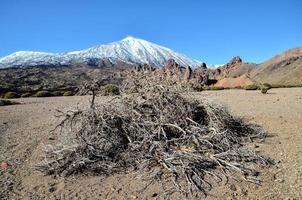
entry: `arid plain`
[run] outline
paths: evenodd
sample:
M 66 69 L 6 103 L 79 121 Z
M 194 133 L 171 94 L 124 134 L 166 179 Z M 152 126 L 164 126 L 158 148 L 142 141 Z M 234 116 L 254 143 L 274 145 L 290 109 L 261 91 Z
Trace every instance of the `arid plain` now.
M 58 114 L 56 110 L 70 110 L 89 105 L 90 96 L 74 96 L 70 97 L 59 97 L 15 99 L 21 104 L 0 107 L 0 156 L 1 166 L 0 193 L 2 198 L 19 199 L 136 199 L 163 199 L 164 197 L 159 186 L 155 184 L 150 186 L 146 190 L 142 190 L 143 180 L 131 173 L 126 175 L 122 174 L 107 177 L 78 175 L 66 178 L 50 176 L 46 176 L 35 170 L 35 166 L 43 159 L 43 146 L 56 142 L 56 137 L 50 131 L 60 122 L 60 118 L 54 116 Z M 302 198 L 302 108 L 302 88 L 270 89 L 267 95 L 262 94 L 258 91 L 251 91 L 241 90 L 207 91 L 192 93 L 183 93 L 188 98 L 193 98 L 199 100 L 205 97 L 211 100 L 225 105 L 236 116 L 244 117 L 247 121 L 255 123 L 263 127 L 268 133 L 268 138 L 262 143 L 254 147 L 263 155 L 268 156 L 274 160 L 276 164 L 272 167 L 259 169 L 260 173 L 259 178 L 262 182 L 258 185 L 239 180 L 231 180 L 227 183 L 217 184 L 209 193 L 207 199 L 225 198 L 230 199 L 298 199 Z M 101 104 L 110 97 L 97 97 L 97 103 Z

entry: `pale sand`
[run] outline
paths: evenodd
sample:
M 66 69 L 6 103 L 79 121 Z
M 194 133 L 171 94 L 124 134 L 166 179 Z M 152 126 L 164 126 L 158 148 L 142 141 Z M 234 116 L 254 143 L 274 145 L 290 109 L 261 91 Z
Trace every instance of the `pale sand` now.
M 82 97 L 62 97 L 17 99 L 23 104 L 17 105 L 0 107 L 0 162 L 6 162 L 10 165 L 5 172 L 0 170 L 0 194 L 5 189 L 2 185 L 12 189 L 10 199 L 136 199 L 164 199 L 159 185 L 155 184 L 144 191 L 137 191 L 143 187 L 143 180 L 135 179 L 132 174 L 125 175 L 121 174 L 106 178 L 94 176 L 76 176 L 65 179 L 61 177 L 44 176 L 33 168 L 42 159 L 42 148 L 44 144 L 54 143 L 53 136 L 50 132 L 60 120 L 54 116 L 57 109 L 67 110 L 75 108 L 78 103 L 80 108 L 88 105 L 88 96 Z M 260 177 L 263 182 L 260 186 L 245 182 L 232 180 L 226 185 L 222 184 L 214 185 L 207 199 L 302 199 L 302 88 L 289 88 L 287 89 L 271 89 L 268 94 L 264 95 L 257 91 L 232 90 L 218 91 L 206 91 L 199 93 L 194 93 L 194 98 L 208 97 L 212 100 L 224 104 L 236 115 L 241 116 L 264 127 L 269 133 L 270 137 L 256 149 L 262 154 L 274 159 L 278 164 L 268 169 L 264 168 L 260 169 Z M 101 102 L 107 97 L 99 97 L 96 101 Z

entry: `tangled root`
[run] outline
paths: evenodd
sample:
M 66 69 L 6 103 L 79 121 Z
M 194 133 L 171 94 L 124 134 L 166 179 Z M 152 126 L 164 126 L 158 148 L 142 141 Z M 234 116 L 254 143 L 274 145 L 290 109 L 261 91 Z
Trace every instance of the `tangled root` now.
M 228 176 L 228 171 L 240 172 L 247 181 L 256 181 L 252 178 L 254 171 L 249 167 L 252 162 L 262 165 L 269 165 L 272 161 L 255 153 L 248 145 L 265 138 L 265 132 L 257 126 L 245 123 L 241 118 L 233 117 L 224 107 L 203 100 L 202 102 L 187 99 L 177 93 L 159 89 L 155 91 L 122 97 L 121 101 L 99 107 L 93 106 L 89 109 L 82 111 L 76 111 L 65 113 L 65 119 L 55 128 L 60 142 L 54 146 L 47 146 L 45 153 L 45 161 L 37 168 L 46 174 L 56 174 L 65 176 L 82 173 L 88 173 L 102 175 L 110 175 L 131 170 L 144 171 L 151 182 L 155 180 L 163 182 L 169 180 L 173 183 L 174 187 L 166 193 L 178 192 L 185 195 L 196 193 L 206 194 L 207 190 L 211 188 L 211 184 L 204 180 L 206 175 L 221 179 Z

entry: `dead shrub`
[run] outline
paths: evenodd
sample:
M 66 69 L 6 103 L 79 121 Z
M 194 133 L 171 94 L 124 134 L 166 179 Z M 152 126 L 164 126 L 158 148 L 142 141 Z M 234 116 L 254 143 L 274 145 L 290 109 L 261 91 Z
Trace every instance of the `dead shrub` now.
M 152 71 L 154 72 L 132 74 L 128 75 L 127 79 L 124 80 L 123 83 L 120 88 L 120 92 L 122 93 L 129 94 L 146 92 L 151 91 L 156 87 L 161 88 L 165 88 L 169 90 L 169 91 L 182 92 L 190 91 L 192 92 L 197 90 L 194 90 L 199 88 L 193 88 L 196 83 L 192 82 L 184 82 L 179 74 L 166 75 L 161 71 Z M 199 90 L 200 91 L 203 89 Z
M 221 180 L 225 177 L 231 178 L 228 172 L 238 172 L 245 179 L 252 182 L 259 181 L 253 176 L 255 172 L 251 166 L 255 163 L 262 165 L 272 164 L 270 160 L 254 152 L 248 144 L 265 139 L 265 132 L 258 126 L 246 123 L 243 119 L 232 116 L 224 107 L 209 102 L 205 99 L 200 102 L 183 98 L 179 93 L 169 91 L 160 87 L 154 87 L 152 91 L 123 96 L 113 104 L 109 103 L 98 107 L 91 105 L 89 109 L 63 112 L 64 119 L 55 130 L 58 135 L 58 143 L 53 146 L 49 145 L 45 147 L 45 161 L 36 168 L 47 174 L 55 174 L 65 176 L 81 173 L 103 175 L 111 175 L 132 170 L 146 174 L 145 178 L 151 182 L 158 181 L 164 184 L 170 181 L 174 186 L 171 190 L 167 191 L 167 195 L 177 192 L 184 196 L 204 194 L 211 189 L 211 185 L 205 180 L 205 176 L 211 176 L 215 180 Z

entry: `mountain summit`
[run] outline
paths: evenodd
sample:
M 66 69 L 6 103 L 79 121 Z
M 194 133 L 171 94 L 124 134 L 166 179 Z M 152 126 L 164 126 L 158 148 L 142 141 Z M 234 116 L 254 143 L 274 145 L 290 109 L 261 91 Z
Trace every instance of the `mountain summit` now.
M 86 62 L 92 59 L 108 59 L 113 63 L 120 61 L 132 64 L 147 64 L 158 67 L 164 66 L 169 59 L 173 59 L 182 66 L 188 66 L 195 67 L 200 66 L 202 62 L 190 58 L 182 54 L 175 52 L 168 48 L 140 39 L 129 36 L 121 40 L 104 45 L 100 45 L 84 50 L 71 52 L 58 54 L 39 52 L 23 51 L 17 52 L 2 58 L 0 58 L 0 68 L 15 67 L 22 67 L 42 65 L 62 65 L 71 62 Z

